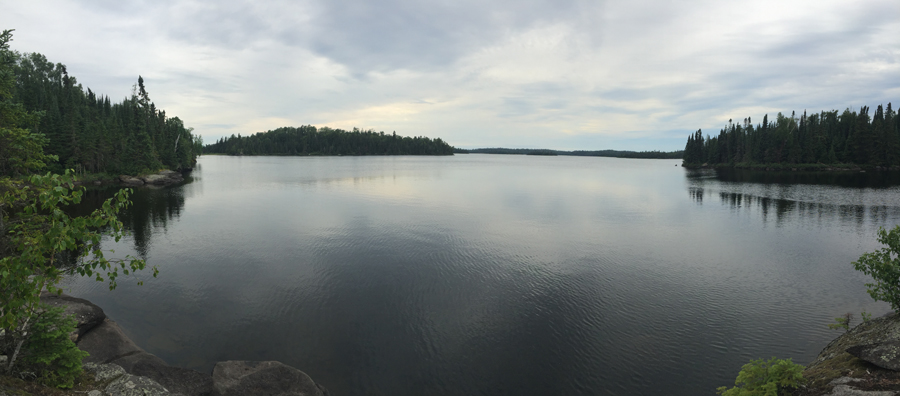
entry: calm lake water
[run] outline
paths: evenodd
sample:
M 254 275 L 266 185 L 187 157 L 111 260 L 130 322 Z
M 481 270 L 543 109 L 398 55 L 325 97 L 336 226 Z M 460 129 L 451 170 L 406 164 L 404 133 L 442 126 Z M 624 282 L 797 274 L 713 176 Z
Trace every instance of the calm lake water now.
M 135 191 L 133 207 L 123 218 L 133 234 L 116 245 L 110 240 L 103 247 L 145 258 L 161 270 L 158 280 L 143 273 L 144 287 L 125 277 L 115 292 L 87 278 L 66 281 L 71 294 L 97 302 L 141 346 L 172 364 L 209 372 L 217 360 L 279 360 L 306 372 L 336 395 L 488 395 L 513 394 L 658 395 L 713 395 L 717 386 L 731 385 L 741 366 L 752 359 L 779 356 L 806 365 L 838 332 L 825 327 L 845 312 L 885 314 L 889 306 L 872 301 L 865 291 L 866 277 L 852 269 L 851 262 L 877 247 L 876 229 L 900 224 L 900 177 L 887 173 L 821 174 L 687 171 L 671 160 L 481 155 L 443 157 L 243 157 L 203 156 L 186 184 L 166 189 Z M 110 192 L 92 191 L 93 205 Z

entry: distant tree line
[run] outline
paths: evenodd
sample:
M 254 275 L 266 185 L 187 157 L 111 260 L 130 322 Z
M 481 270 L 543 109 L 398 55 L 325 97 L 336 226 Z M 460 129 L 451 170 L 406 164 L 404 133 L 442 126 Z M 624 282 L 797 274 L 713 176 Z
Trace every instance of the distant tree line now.
M 44 153 L 57 156 L 58 160 L 47 165 L 56 173 L 65 169 L 74 169 L 78 172 L 138 174 L 163 168 L 177 169 L 192 168 L 203 142 L 177 117 L 169 117 L 152 102 L 140 76 L 131 96 L 113 104 L 108 96 L 99 95 L 77 83 L 76 77 L 68 75 L 65 64 L 49 62 L 44 55 L 37 53 L 15 54 L 15 79 L 14 100 L 24 106 L 26 110 L 40 114 L 38 121 L 28 127 L 50 139 Z
M 680 150 L 668 152 L 656 151 L 642 151 L 638 152 L 634 151 L 605 150 L 589 151 L 579 151 L 573 151 L 569 154 L 559 154 L 562 155 L 585 156 L 616 157 L 617 158 L 633 158 L 656 159 L 682 159 L 684 151 Z
M 395 133 L 390 134 L 355 128 L 351 131 L 306 125 L 299 127 L 284 127 L 243 137 L 239 134 L 226 137 L 204 147 L 204 153 L 235 155 L 410 155 L 452 155 L 454 148 L 439 138 L 433 139 L 425 137 L 402 137 Z
M 714 165 L 749 166 L 771 164 L 820 164 L 824 165 L 851 164 L 866 166 L 900 166 L 900 119 L 888 103 L 886 110 L 880 104 L 870 118 L 868 106 L 863 106 L 858 113 L 847 109 L 840 113 L 836 110 L 809 115 L 805 112 L 798 118 L 793 112 L 789 118 L 779 113 L 774 121 L 769 121 L 766 114 L 761 124 L 754 125 L 749 117 L 738 123 L 731 122 L 714 137 L 703 136 L 701 129 L 689 136 L 684 152 L 683 165 L 688 166 Z
M 587 151 L 583 150 L 569 151 L 542 149 L 524 149 L 502 148 L 480 148 L 476 149 L 456 149 L 457 153 L 505 154 L 522 155 L 550 155 L 579 156 L 591 156 L 604 157 L 627 158 L 664 159 L 678 159 L 682 158 L 684 151 L 660 152 L 662 151 L 641 151 L 601 150 Z

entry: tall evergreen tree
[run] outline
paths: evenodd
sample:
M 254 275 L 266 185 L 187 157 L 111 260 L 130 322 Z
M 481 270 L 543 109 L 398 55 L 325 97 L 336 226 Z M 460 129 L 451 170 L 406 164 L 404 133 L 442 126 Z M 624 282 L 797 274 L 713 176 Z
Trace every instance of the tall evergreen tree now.
M 789 118 L 779 112 L 773 123 L 768 120 L 768 115 L 764 115 L 763 122 L 756 127 L 752 125 L 749 117 L 736 124 L 731 121 L 714 137 L 703 137 L 697 133 L 690 135 L 685 147 L 684 164 L 692 167 L 705 163 L 716 165 L 809 164 L 826 164 L 849 163 L 872 166 L 900 166 L 900 120 L 889 103 L 887 107 L 878 106 L 870 119 L 868 106 L 863 106 L 858 113 L 847 109 L 841 114 L 836 110 L 809 115 L 805 110 L 798 118 L 794 111 Z
M 118 103 L 112 104 L 108 97 L 98 95 L 90 89 L 85 90 L 67 71 L 64 65 L 51 63 L 42 54 L 14 54 L 16 91 L 15 99 L 23 103 L 27 110 L 43 112 L 39 125 L 33 129 L 46 135 L 50 141 L 45 151 L 59 158 L 50 167 L 56 171 L 71 168 L 81 171 L 132 174 L 157 170 L 161 168 L 180 169 L 192 167 L 199 152 L 191 128 L 186 128 L 181 121 L 171 122 L 163 110 L 157 108 L 150 98 L 143 79 L 140 75 L 131 96 Z

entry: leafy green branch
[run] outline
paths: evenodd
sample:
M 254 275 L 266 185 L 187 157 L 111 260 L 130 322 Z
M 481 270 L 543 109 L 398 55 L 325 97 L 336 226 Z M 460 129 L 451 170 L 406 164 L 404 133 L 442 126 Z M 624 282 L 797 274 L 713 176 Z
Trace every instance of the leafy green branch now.
M 751 361 L 743 366 L 735 381 L 735 386 L 731 388 L 721 387 L 717 388 L 717 395 L 726 396 L 777 396 L 781 390 L 799 387 L 806 382 L 802 375 L 803 366 L 793 363 L 791 359 L 778 359 L 774 357 L 767 361 L 760 359 Z
M 100 245 L 104 232 L 118 241 L 124 234 L 124 226 L 116 217 L 119 211 L 127 207 L 130 190 L 123 189 L 88 216 L 71 217 L 62 210 L 63 206 L 81 201 L 82 191 L 74 189 L 74 178 L 68 170 L 65 175 L 33 175 L 14 189 L 7 189 L 0 197 L 0 207 L 17 208 L 15 212 L 3 210 L 2 217 L 7 227 L 6 238 L 15 254 L 0 258 L 0 326 L 8 331 L 8 335 L 24 334 L 29 326 L 30 317 L 36 312 L 42 289 L 55 294 L 62 291 L 56 286 L 66 274 L 76 274 L 93 277 L 98 281 L 107 282 L 111 290 L 115 288 L 120 274 L 131 275 L 146 268 L 146 261 L 129 256 L 124 259 L 107 259 Z M 11 352 L 6 371 L 13 370 L 16 356 L 24 339 Z M 66 253 L 76 255 L 73 265 L 67 265 L 59 259 Z M 158 268 L 152 267 L 154 278 L 158 273 Z
M 60 293 L 59 283 L 66 274 L 91 276 L 115 289 L 120 274 L 131 275 L 147 266 L 144 261 L 129 256 L 123 259 L 107 259 L 100 245 L 104 235 L 111 235 L 117 242 L 124 234 L 124 226 L 117 218 L 118 212 L 128 206 L 130 190 L 121 190 L 89 216 L 71 217 L 62 209 L 67 205 L 81 202 L 82 190 L 75 189 L 73 172 L 69 170 L 62 174 L 34 174 L 56 157 L 42 153 L 47 140 L 43 135 L 30 130 L 40 117 L 40 113 L 26 111 L 22 105 L 12 100 L 15 77 L 11 69 L 17 55 L 8 49 L 12 30 L 4 30 L 0 35 L 0 354 L 8 357 L 0 372 L 13 373 L 18 361 L 22 360 L 33 369 L 39 367 L 34 376 L 63 387 L 69 386 L 74 373 L 80 372 L 81 355 L 74 345 L 57 340 L 60 334 L 68 334 L 71 324 L 39 304 L 41 291 Z M 52 343 L 46 353 L 40 351 L 44 341 Z M 152 271 L 154 278 L 159 271 L 154 267 Z
M 884 247 L 874 252 L 865 253 L 856 261 L 852 263 L 855 269 L 873 277 L 874 283 L 865 283 L 868 294 L 875 300 L 888 302 L 896 312 L 900 307 L 900 224 L 889 231 L 880 227 L 878 231 L 878 240 Z

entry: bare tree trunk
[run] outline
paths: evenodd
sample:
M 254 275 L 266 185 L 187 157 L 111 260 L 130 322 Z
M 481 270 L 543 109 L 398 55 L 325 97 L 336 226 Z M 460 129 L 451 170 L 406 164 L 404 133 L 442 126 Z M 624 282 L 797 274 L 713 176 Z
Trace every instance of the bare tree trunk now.
M 31 315 L 29 315 L 24 322 L 21 327 L 21 339 L 19 340 L 13 353 L 9 358 L 8 363 L 6 370 L 7 373 L 11 372 L 22 346 L 27 338 L 27 327 L 29 322 L 31 318 Z M 15 336 L 15 333 L 10 336 Z

